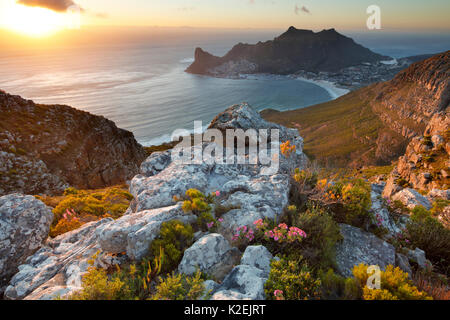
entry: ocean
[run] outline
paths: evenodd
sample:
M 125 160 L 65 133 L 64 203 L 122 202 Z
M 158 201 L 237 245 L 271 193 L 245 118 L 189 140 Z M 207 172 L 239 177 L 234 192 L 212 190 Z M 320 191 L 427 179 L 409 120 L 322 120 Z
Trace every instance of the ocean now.
M 0 89 L 44 104 L 64 104 L 111 119 L 119 127 L 132 131 L 141 144 L 148 146 L 170 141 L 171 133 L 176 129 L 193 130 L 193 122 L 199 120 L 206 126 L 219 113 L 229 106 L 246 101 L 259 110 L 270 108 L 281 110 L 300 108 L 328 101 L 334 97 L 325 89 L 312 83 L 281 77 L 271 77 L 237 80 L 212 78 L 188 74 L 183 71 L 193 62 L 194 48 L 199 46 L 216 55 L 223 55 L 235 44 L 240 41 L 254 43 L 260 40 L 271 40 L 276 33 L 244 35 L 240 33 L 235 35 L 227 35 L 226 39 L 215 37 L 202 38 L 200 43 L 193 38 L 178 40 L 147 43 L 129 42 L 121 44 L 95 45 L 74 49 L 12 53 L 0 52 Z M 369 37 L 365 40 L 364 36 L 355 33 L 356 40 L 377 52 L 395 57 L 443 51 L 449 48 L 448 36 L 446 42 L 442 43 L 442 38 L 437 37 L 432 43 L 420 48 L 410 39 L 395 46 L 384 38 Z

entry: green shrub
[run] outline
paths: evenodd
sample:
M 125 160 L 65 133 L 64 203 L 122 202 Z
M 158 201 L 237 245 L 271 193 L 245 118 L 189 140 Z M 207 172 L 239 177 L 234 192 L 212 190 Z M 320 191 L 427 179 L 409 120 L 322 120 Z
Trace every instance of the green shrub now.
M 429 211 L 422 207 L 416 206 L 412 213 L 410 222 L 407 224 L 406 228 L 407 236 L 411 242 L 412 248 L 417 247 L 425 251 L 427 257 L 439 271 L 444 273 L 448 276 L 450 273 L 450 230 L 444 227 L 440 221 L 433 217 Z
M 395 179 L 394 183 L 402 187 L 403 188 L 408 188 L 410 186 L 409 182 L 405 179 L 400 177 L 400 178 Z
M 73 294 L 68 298 L 71 300 L 118 300 L 122 299 L 128 295 L 125 283 L 116 275 L 109 277 L 105 269 L 97 268 L 91 266 L 86 274 L 82 277 L 82 290 Z
M 432 209 L 429 211 L 435 216 L 437 216 L 442 213 L 444 208 L 450 205 L 450 201 L 445 199 L 437 199 L 433 202 Z
M 426 146 L 433 147 L 432 138 L 431 136 L 424 136 L 422 142 L 422 144 Z
M 329 269 L 326 273 L 322 272 L 320 273 L 321 285 L 321 298 L 327 300 L 357 300 L 362 298 L 362 290 L 357 281 L 353 278 L 345 278 L 334 273 L 333 269 Z
M 343 180 L 340 180 L 331 185 L 328 186 L 327 191 L 323 196 L 324 202 L 327 203 L 334 203 L 334 217 L 339 222 L 348 224 L 362 228 L 366 226 L 373 218 L 371 213 L 370 213 L 371 199 L 370 195 L 371 191 L 370 183 L 361 179 L 347 179 Z
M 197 300 L 201 297 L 204 292 L 205 288 L 203 282 L 201 271 L 197 271 L 195 275 L 191 277 L 181 274 L 175 275 L 177 274 L 173 273 L 166 278 L 161 280 L 161 282 L 157 285 L 155 294 L 151 299 L 158 300 Z
M 387 266 L 385 271 L 381 271 L 380 278 L 381 289 L 371 289 L 367 287 L 367 281 L 370 275 L 367 273 L 368 266 L 364 264 L 357 265 L 359 266 L 354 266 L 353 271 L 354 276 L 363 290 L 363 299 L 366 300 L 429 300 L 433 299 L 425 293 L 420 291 L 413 285 L 411 280 L 408 279 L 408 274 L 397 267 L 390 265 Z
M 162 263 L 162 272 L 170 272 L 177 267 L 181 260 L 185 249 L 186 249 L 193 243 L 194 233 L 193 229 L 189 224 L 185 224 L 178 220 L 173 220 L 168 222 L 164 222 L 161 226 L 159 237 L 152 242 L 150 246 L 150 250 L 151 256 L 156 257 L 160 253 L 160 248 L 164 248 L 164 257 Z
M 294 218 L 291 224 L 305 231 L 307 235 L 303 240 L 301 244 L 301 250 L 296 253 L 300 254 L 308 261 L 309 265 L 313 266 L 318 269 L 322 268 L 327 269 L 334 266 L 335 262 L 335 246 L 338 240 L 342 239 L 339 226 L 327 212 L 322 207 L 310 203 L 306 212 L 300 213 Z M 297 254 L 291 250 L 291 252 L 285 254 Z
M 268 279 L 265 284 L 265 289 L 266 299 L 271 300 L 277 299 L 280 295 L 275 292 L 279 292 L 285 300 L 299 300 L 318 299 L 320 296 L 320 289 L 321 283 L 319 279 L 315 279 L 307 264 L 300 260 L 289 260 L 284 257 L 278 261 L 273 261 L 271 264 L 271 270 Z
M 318 173 L 310 170 L 301 170 L 297 168 L 295 170 L 294 177 L 293 177 L 296 182 L 308 187 L 313 188 L 316 186 L 318 179 Z
M 215 231 L 217 226 L 217 222 L 215 218 L 211 214 L 212 209 L 210 205 L 214 200 L 214 195 L 205 195 L 197 189 L 190 189 L 186 191 L 185 196 L 186 198 L 183 203 L 182 208 L 184 212 L 191 212 L 197 216 L 197 220 L 195 224 L 196 230 L 207 231 Z M 210 224 L 210 226 L 207 225 Z
M 116 219 L 122 216 L 127 209 L 133 197 L 125 188 L 125 186 L 118 186 L 93 191 L 91 190 L 78 190 L 74 188 L 69 188 L 65 190 L 63 197 L 54 197 L 59 199 L 46 198 L 42 201 L 47 202 L 57 202 L 53 210 L 54 216 L 53 226 L 56 226 L 67 210 L 73 210 L 78 213 L 82 219 L 85 216 L 96 217 L 97 219 L 109 216 Z
M 164 255 L 162 248 L 157 256 L 152 260 L 145 258 L 138 265 L 132 264 L 121 269 L 118 265 L 115 270 L 110 275 L 105 269 L 93 267 L 94 262 L 100 252 L 97 252 L 88 262 L 90 266 L 87 273 L 82 277 L 82 289 L 69 297 L 70 300 L 129 300 L 146 299 L 151 297 L 152 291 L 151 285 L 155 281 L 157 276 L 161 271 L 161 266 Z

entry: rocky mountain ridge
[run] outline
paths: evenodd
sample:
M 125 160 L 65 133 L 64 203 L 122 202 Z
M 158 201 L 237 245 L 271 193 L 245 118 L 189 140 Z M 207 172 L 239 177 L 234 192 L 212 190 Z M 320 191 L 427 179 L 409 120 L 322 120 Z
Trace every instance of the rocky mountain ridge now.
M 240 43 L 235 46 L 223 57 L 216 57 L 198 47 L 195 51 L 195 61 L 185 70 L 190 73 L 217 76 L 223 76 L 236 75 L 242 73 L 246 74 L 259 73 L 282 74 L 292 74 L 301 70 L 318 72 L 323 71 L 335 71 L 365 62 L 373 62 L 385 60 L 390 60 L 390 58 L 375 53 L 354 42 L 351 38 L 344 36 L 333 29 L 325 30 L 316 33 L 310 30 L 301 30 L 291 26 L 287 31 L 272 41 L 260 42 L 254 45 Z
M 36 104 L 32 101 L 0 91 L 0 195 L 15 192 L 19 192 L 27 194 L 51 194 L 60 193 L 69 186 L 81 188 L 96 188 L 123 183 L 134 176 L 138 171 L 139 166 L 146 156 L 143 147 L 136 142 L 132 133 L 122 129 L 117 128 L 113 122 L 103 117 L 94 115 L 64 105 L 46 105 Z

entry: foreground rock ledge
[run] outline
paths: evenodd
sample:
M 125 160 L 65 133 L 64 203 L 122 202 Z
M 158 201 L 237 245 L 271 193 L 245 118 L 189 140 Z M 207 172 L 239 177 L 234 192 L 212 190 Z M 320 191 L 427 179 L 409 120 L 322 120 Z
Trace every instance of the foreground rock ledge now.
M 230 107 L 212 122 L 211 127 L 221 130 L 236 128 L 243 129 L 280 129 L 280 142 L 290 141 L 296 147 L 296 151 L 288 159 L 280 155 L 280 170 L 272 175 L 262 174 L 264 167 L 260 165 L 179 164 L 172 161 L 170 151 L 155 153 L 146 160 L 141 166 L 140 174 L 134 177 L 129 190 L 135 198 L 124 216 L 118 220 L 107 219 L 87 224 L 78 229 L 60 236 L 47 242 L 42 248 L 28 258 L 11 280 L 5 294 L 6 299 L 52 299 L 58 296 L 64 297 L 80 289 L 82 276 L 89 266 L 88 261 L 97 251 L 101 252 L 94 265 L 100 267 L 107 267 L 114 264 L 120 264 L 122 260 L 112 257 L 111 253 L 126 253 L 124 258 L 128 260 L 138 260 L 146 254 L 151 243 L 158 235 L 161 224 L 166 221 L 177 219 L 187 223 L 192 223 L 196 217 L 181 211 L 181 203 L 174 203 L 173 196 L 183 195 L 189 188 L 196 188 L 205 193 L 220 190 L 219 204 L 233 208 L 222 216 L 224 220 L 217 235 L 207 235 L 186 251 L 184 262 L 179 266 L 181 270 L 191 270 L 190 266 L 199 265 L 212 272 L 211 276 L 225 279 L 220 287 L 210 283 L 216 288 L 215 299 L 223 297 L 249 299 L 264 299 L 264 283 L 267 279 L 271 254 L 259 247 L 245 253 L 242 264 L 233 268 L 240 255 L 236 248 L 230 247 L 228 243 L 235 228 L 244 225 L 251 226 L 255 220 L 266 217 L 272 219 L 281 214 L 288 203 L 290 184 L 289 170 L 295 167 L 302 167 L 306 161 L 306 157 L 303 153 L 303 140 L 295 129 L 289 129 L 263 120 L 247 103 Z M 205 261 L 198 261 L 198 257 L 189 254 L 204 245 L 203 254 L 214 253 Z M 207 147 L 209 143 L 204 143 L 202 147 Z

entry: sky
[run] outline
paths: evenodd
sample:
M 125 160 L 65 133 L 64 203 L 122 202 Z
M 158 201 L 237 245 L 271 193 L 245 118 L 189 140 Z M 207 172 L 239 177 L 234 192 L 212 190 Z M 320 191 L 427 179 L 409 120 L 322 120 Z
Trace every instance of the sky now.
M 144 0 L 0 0 L 0 19 L 0 27 L 7 27 L 20 22 L 21 13 L 8 14 L 8 10 L 13 6 L 15 1 L 25 6 L 32 7 L 34 14 L 48 18 L 43 12 L 37 13 L 36 6 L 50 8 L 55 15 L 61 16 L 67 7 L 76 4 L 81 7 L 81 26 L 99 25 L 107 26 L 183 26 L 207 28 L 251 28 L 284 29 L 291 25 L 301 28 L 317 30 L 333 27 L 340 30 L 351 29 L 365 29 L 367 17 L 366 9 L 369 5 L 376 4 L 381 8 L 382 29 L 387 30 L 403 30 L 416 31 L 439 30 L 450 31 L 450 0 L 332 0 Z M 34 20 L 28 17 L 33 13 L 27 15 L 28 21 Z

